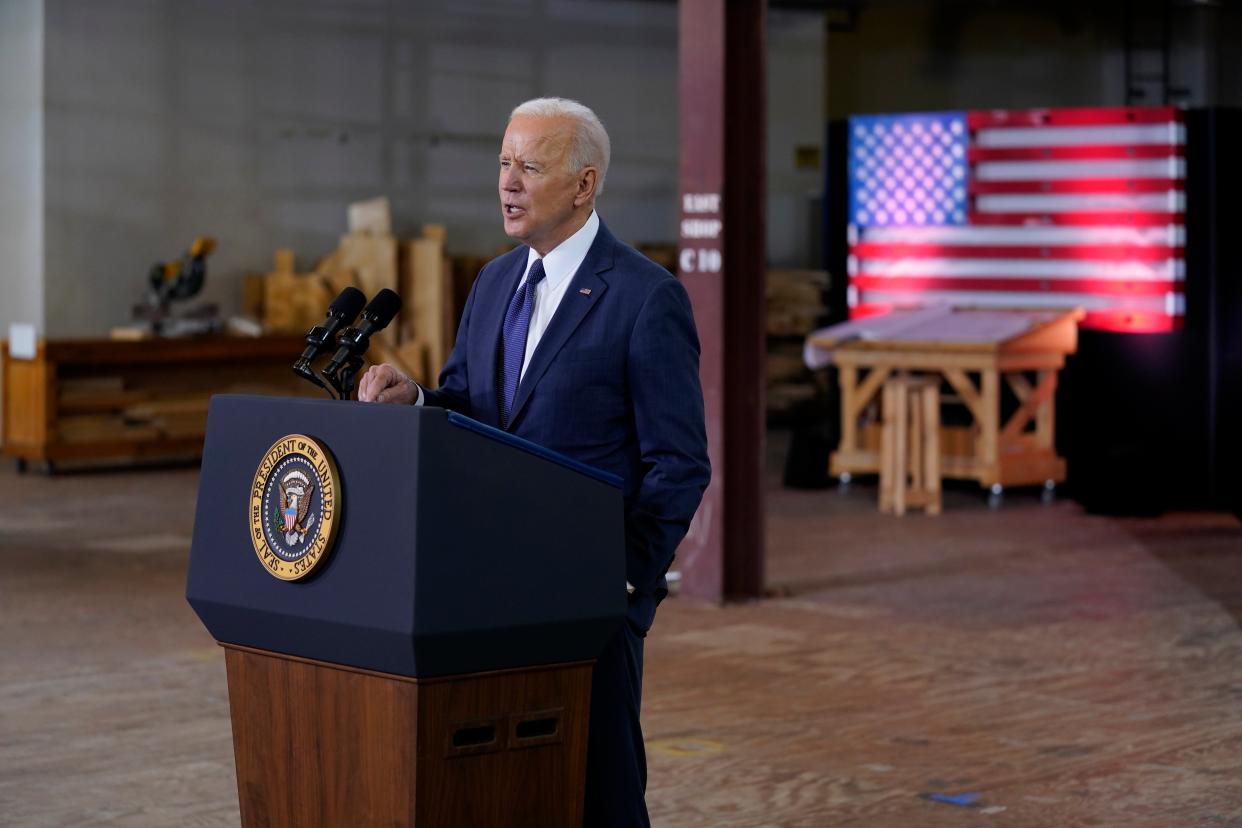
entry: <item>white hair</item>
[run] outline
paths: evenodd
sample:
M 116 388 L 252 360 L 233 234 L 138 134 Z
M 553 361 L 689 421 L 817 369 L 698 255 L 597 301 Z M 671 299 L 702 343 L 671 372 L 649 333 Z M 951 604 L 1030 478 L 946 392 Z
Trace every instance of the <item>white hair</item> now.
M 510 116 L 510 120 L 518 116 L 565 117 L 574 121 L 575 127 L 569 158 L 570 168 L 577 172 L 588 166 L 595 167 L 598 172 L 595 193 L 596 197 L 602 193 L 610 158 L 610 140 L 602 123 L 591 109 L 576 101 L 557 97 L 546 97 L 529 100 L 514 108 Z

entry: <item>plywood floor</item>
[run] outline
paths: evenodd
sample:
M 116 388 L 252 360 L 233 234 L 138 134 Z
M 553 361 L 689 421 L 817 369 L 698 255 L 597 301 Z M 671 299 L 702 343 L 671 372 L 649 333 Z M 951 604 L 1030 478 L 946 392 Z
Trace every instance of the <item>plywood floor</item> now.
M 886 518 L 874 512 L 874 489 L 785 492 L 772 484 L 769 497 L 769 577 L 775 598 L 717 609 L 676 600 L 664 605 L 648 645 L 644 717 L 650 752 L 649 806 L 656 826 L 1199 826 L 1242 826 L 1242 526 L 1231 516 L 1199 514 L 1127 521 L 1086 516 L 1074 504 L 1012 494 L 997 511 L 971 490 L 952 492 L 943 517 Z M 194 470 L 18 477 L 7 463 L 0 471 L 0 824 L 18 826 L 234 826 L 238 821 L 222 657 L 181 598 L 197 480 Z M 932 795 L 964 796 L 968 805 L 934 801 Z

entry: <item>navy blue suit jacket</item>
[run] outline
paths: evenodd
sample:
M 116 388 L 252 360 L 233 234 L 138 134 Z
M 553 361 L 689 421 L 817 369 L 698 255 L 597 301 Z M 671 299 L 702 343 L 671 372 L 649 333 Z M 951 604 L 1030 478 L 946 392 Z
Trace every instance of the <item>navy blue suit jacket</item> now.
M 627 615 L 641 635 L 651 626 L 657 604 L 668 593 L 664 576 L 698 506 L 710 476 L 699 373 L 699 343 L 687 292 L 674 277 L 631 247 L 618 241 L 601 222 L 595 239 L 532 356 L 517 392 L 509 432 L 621 477 L 624 481 L 627 579 L 634 587 Z M 464 309 L 455 346 L 442 372 L 439 390 L 424 390 L 424 404 L 452 409 L 492 426 L 500 427 L 497 383 L 501 327 L 506 308 L 524 272 L 529 248 L 522 246 L 488 263 L 480 272 Z

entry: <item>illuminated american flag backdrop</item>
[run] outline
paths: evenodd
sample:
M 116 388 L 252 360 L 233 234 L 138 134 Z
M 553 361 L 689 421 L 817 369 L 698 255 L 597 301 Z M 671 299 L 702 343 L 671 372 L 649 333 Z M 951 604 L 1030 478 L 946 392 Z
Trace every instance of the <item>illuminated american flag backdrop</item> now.
M 893 307 L 939 303 L 986 307 L 1084 308 L 1083 327 L 1119 331 L 1167 331 L 1179 329 L 1184 313 L 1184 129 L 1180 112 L 1172 107 L 984 111 L 855 116 L 849 122 L 849 303 L 851 318 L 883 313 Z

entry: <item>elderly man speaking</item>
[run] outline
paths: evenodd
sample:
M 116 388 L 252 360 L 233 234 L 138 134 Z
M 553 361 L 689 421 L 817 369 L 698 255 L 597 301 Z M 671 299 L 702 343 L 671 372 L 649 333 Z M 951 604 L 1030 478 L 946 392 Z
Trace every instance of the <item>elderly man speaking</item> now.
M 631 585 L 626 622 L 594 666 L 590 715 L 585 826 L 648 826 L 645 802 L 646 758 L 639 721 L 644 640 L 667 589 L 665 576 L 710 478 L 698 368 L 699 344 L 687 293 L 675 278 L 611 234 L 594 208 L 607 174 L 611 144 L 602 124 L 590 109 L 569 99 L 545 98 L 525 102 L 512 111 L 499 156 L 499 197 L 505 233 L 523 244 L 482 268 L 466 304 L 454 347 L 435 390 L 421 387 L 388 364 L 369 368 L 359 387 L 362 401 L 439 406 L 451 409 L 617 475 L 624 479 L 627 582 Z

